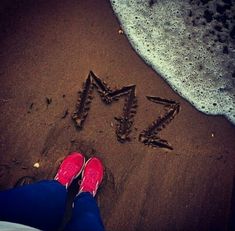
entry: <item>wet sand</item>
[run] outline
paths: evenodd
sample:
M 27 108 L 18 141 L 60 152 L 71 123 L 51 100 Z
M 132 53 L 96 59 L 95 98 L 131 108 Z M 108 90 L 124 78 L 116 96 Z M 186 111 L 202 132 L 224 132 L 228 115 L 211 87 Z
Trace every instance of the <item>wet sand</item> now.
M 0 189 L 11 188 L 19 178 L 26 175 L 33 176 L 38 180 L 52 178 L 61 160 L 72 150 L 82 151 L 87 156 L 98 155 L 103 161 L 106 167 L 106 177 L 97 197 L 106 229 L 113 230 L 227 230 L 230 216 L 234 173 L 235 127 L 222 117 L 213 117 L 202 114 L 178 95 L 149 67 L 143 62 L 133 50 L 124 34 L 119 33 L 120 26 L 108 1 L 88 1 L 28 1 L 16 3 L 6 9 L 2 15 L 1 35 L 0 82 Z M 78 98 L 77 92 L 82 89 L 82 85 L 91 70 L 113 88 L 135 84 L 138 103 L 130 142 L 118 143 L 115 132 L 115 117 L 121 114 L 125 98 L 106 106 L 95 91 L 89 114 L 81 131 L 77 130 L 71 118 Z M 179 113 L 160 134 L 161 139 L 166 139 L 172 146 L 173 150 L 149 147 L 138 141 L 138 137 L 141 131 L 146 128 L 160 115 L 164 114 L 164 107 L 146 100 L 147 95 L 157 96 L 179 102 L 181 108 Z M 40 168 L 33 168 L 34 162 L 39 162 Z M 67 110 L 69 115 L 62 118 Z

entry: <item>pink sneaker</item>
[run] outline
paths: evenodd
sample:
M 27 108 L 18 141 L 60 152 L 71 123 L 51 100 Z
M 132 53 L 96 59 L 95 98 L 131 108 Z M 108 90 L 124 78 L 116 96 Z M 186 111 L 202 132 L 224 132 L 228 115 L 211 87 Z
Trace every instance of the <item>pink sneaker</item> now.
M 94 158 L 90 158 L 86 163 L 82 174 L 82 179 L 80 187 L 79 193 L 84 192 L 90 192 L 93 196 L 93 198 L 96 194 L 98 188 L 102 181 L 104 172 L 104 168 L 102 163 L 101 160 L 95 157 L 92 157 Z
M 66 157 L 61 164 L 57 173 L 54 179 L 61 183 L 63 185 L 67 188 L 72 182 L 75 178 L 79 176 L 82 171 L 83 167 L 85 163 L 85 158 L 81 153 L 73 152 Z

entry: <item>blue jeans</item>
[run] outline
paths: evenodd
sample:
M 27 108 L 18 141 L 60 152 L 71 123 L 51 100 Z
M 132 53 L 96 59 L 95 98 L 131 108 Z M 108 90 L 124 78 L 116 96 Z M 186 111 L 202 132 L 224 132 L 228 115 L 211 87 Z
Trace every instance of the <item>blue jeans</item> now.
M 43 230 L 47 231 L 56 230 L 59 228 L 63 219 L 66 206 L 67 194 L 66 188 L 58 182 L 54 180 L 50 181 L 46 180 L 40 182 L 0 192 L 0 220 L 23 224 Z M 66 227 L 66 231 L 104 231 L 104 227 L 100 215 L 99 209 L 95 200 L 89 192 L 83 192 L 74 198 L 74 206 L 71 220 L 69 222 Z

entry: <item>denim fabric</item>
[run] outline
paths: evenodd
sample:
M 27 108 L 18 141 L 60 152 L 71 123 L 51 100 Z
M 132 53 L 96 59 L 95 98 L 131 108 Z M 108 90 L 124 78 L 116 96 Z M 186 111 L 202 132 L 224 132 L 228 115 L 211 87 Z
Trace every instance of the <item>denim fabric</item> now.
M 64 214 L 66 206 L 67 194 L 66 188 L 58 182 L 54 180 L 50 181 L 47 180 L 17 188 L 2 191 L 0 193 L 0 220 L 23 224 L 43 230 L 48 231 L 54 231 L 58 229 L 61 224 Z M 97 231 L 104 230 L 99 211 L 99 209 L 95 200 L 89 192 L 85 192 L 78 195 L 74 200 L 74 206 L 71 220 L 66 227 L 66 230 L 70 231 L 74 230 L 79 231 Z
M 66 204 L 66 199 L 67 195 L 66 188 L 57 181 L 40 181 L 40 182 L 0 192 L 0 220 L 23 224 L 47 231 L 48 230 L 55 230 L 60 226 L 60 222 L 63 218 Z
M 88 192 L 83 192 L 76 197 L 74 201 L 74 206 L 73 210 L 72 217 L 65 230 L 68 231 L 104 231 L 104 227 L 101 219 L 99 209 L 95 200 L 92 195 Z

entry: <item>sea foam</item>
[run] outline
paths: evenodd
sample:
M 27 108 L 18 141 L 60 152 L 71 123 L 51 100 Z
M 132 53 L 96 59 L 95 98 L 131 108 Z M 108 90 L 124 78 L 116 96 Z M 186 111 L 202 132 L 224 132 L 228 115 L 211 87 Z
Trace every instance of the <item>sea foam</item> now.
M 207 114 L 220 115 L 224 115 L 235 125 L 235 29 L 234 25 L 235 17 L 235 13 L 234 1 L 226 0 L 222 1 L 190 0 L 149 0 L 112 0 L 111 3 L 113 8 L 121 23 L 123 29 L 134 49 L 142 58 L 170 84 L 173 89 L 186 99 L 199 110 Z

